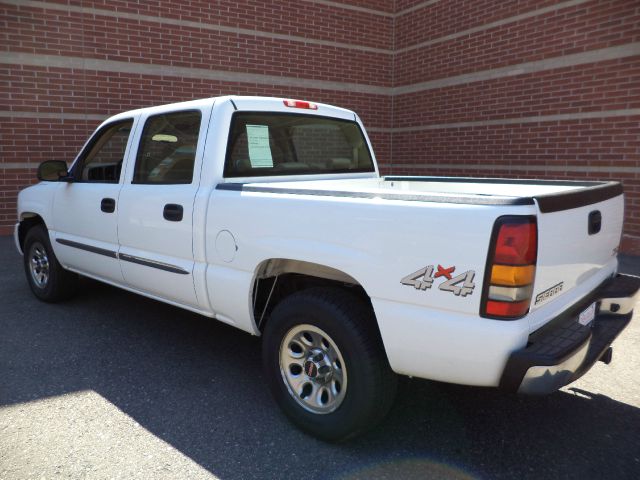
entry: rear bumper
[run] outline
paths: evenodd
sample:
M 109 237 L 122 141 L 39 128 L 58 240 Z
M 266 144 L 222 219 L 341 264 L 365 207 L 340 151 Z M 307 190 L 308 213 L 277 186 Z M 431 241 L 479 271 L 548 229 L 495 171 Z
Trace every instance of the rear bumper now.
M 633 308 L 640 295 L 640 277 L 618 275 L 605 282 L 584 299 L 530 335 L 526 348 L 511 353 L 500 382 L 500 388 L 509 391 L 530 394 L 548 394 L 577 379 L 585 373 L 601 358 L 608 352 L 610 345 L 629 323 L 633 313 Z M 578 319 L 581 313 L 593 303 L 596 303 L 596 316 L 587 326 L 579 324 Z

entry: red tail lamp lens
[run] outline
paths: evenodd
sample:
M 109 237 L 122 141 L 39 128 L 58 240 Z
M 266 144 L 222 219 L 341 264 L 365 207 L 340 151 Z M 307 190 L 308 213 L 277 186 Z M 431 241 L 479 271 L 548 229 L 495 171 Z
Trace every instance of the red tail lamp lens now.
M 537 233 L 536 224 L 532 222 L 524 223 L 506 223 L 501 226 L 496 242 L 494 259 L 494 263 L 508 265 L 528 265 L 535 264 L 537 253 Z
M 487 268 L 480 313 L 483 317 L 506 320 L 517 319 L 525 316 L 528 312 L 531 300 L 537 255 L 537 222 L 535 216 L 505 216 L 497 218 L 492 235 L 492 243 L 489 248 L 487 263 Z
M 519 302 L 505 302 L 488 300 L 486 304 L 486 314 L 490 316 L 510 318 L 511 317 L 520 317 L 526 314 L 529 308 L 530 303 L 530 299 Z

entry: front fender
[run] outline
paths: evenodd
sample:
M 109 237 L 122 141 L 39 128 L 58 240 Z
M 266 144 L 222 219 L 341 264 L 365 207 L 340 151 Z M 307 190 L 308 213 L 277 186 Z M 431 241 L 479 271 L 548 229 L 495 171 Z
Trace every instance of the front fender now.
M 56 188 L 59 184 L 51 182 L 43 182 L 26 188 L 19 193 L 17 205 L 18 212 L 18 218 L 20 222 L 30 217 L 37 216 L 41 216 L 48 230 L 55 230 L 55 225 L 53 221 L 53 206 Z

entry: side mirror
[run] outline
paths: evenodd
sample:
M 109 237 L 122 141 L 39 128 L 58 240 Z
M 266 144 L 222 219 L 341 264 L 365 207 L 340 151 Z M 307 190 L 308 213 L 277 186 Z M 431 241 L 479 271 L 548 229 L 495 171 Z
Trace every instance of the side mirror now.
M 59 160 L 49 160 L 51 161 L 46 161 L 40 164 L 37 171 L 37 178 L 41 181 L 63 181 L 69 178 L 68 175 L 67 166 L 66 162 Z

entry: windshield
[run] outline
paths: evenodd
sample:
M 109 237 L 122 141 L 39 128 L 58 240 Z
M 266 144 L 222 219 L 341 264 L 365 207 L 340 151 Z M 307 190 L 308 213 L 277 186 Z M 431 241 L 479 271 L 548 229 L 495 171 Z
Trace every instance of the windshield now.
M 367 172 L 375 172 L 372 159 L 363 134 L 357 123 L 339 119 L 300 114 L 237 112 L 233 117 L 227 149 L 224 177 L 238 177 Z

